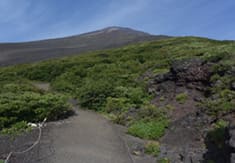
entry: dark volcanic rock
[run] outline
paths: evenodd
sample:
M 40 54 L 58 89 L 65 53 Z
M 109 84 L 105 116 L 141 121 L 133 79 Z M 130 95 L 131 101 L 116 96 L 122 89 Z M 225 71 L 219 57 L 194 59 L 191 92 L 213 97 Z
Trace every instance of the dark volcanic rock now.
M 185 60 L 181 60 L 173 62 L 171 66 L 170 71 L 169 73 L 161 74 L 155 76 L 153 80 L 149 83 L 149 92 L 157 94 L 159 90 L 171 92 L 173 87 L 185 86 L 190 89 L 196 89 L 199 91 L 205 91 L 205 86 L 207 86 L 209 79 L 211 75 L 210 69 L 210 65 L 206 63 L 200 59 L 183 59 Z
M 231 163 L 235 163 L 235 121 L 234 121 L 230 123 L 229 132 L 230 140 L 229 141 L 229 145 L 231 149 L 231 154 L 230 161 Z
M 210 78 L 213 73 L 211 70 L 215 63 L 207 63 L 200 59 L 184 59 L 173 62 L 168 73 L 157 75 L 149 82 L 149 91 L 155 95 L 155 99 L 151 102 L 160 107 L 171 106 L 172 110 L 167 110 L 167 114 L 171 121 L 170 125 L 165 134 L 160 140 L 161 146 L 161 151 L 160 158 L 168 158 L 173 162 L 183 162 L 192 163 L 201 162 L 206 163 L 212 159 L 216 163 L 225 163 L 229 162 L 235 163 L 235 123 L 231 123 L 230 128 L 230 134 L 226 127 L 223 143 L 223 148 L 219 147 L 213 142 L 209 138 L 208 134 L 211 129 L 211 126 L 215 119 L 207 114 L 201 109 L 199 107 L 198 103 L 204 100 L 208 95 L 208 88 L 215 86 L 219 87 L 223 82 L 222 80 L 218 80 L 211 83 Z M 177 99 L 182 93 L 186 94 L 186 100 L 184 103 L 180 103 Z M 220 98 L 219 94 L 210 95 L 210 98 L 216 100 Z M 222 73 L 234 74 L 234 70 L 230 69 Z M 234 80 L 229 88 L 234 89 L 235 85 Z
M 174 122 L 169 128 L 169 129 L 166 134 L 162 138 L 160 141 L 161 143 L 161 152 L 160 157 L 165 158 L 169 158 L 172 162 L 176 162 L 193 163 L 202 162 L 203 158 L 203 155 L 206 151 L 203 140 L 203 135 L 205 134 L 206 130 L 206 125 L 208 120 L 206 116 L 204 115 L 198 116 L 195 114 L 189 114 L 179 120 Z M 202 131 L 202 126 L 204 126 Z
M 235 129 L 230 129 L 230 138 L 231 136 L 229 143 L 230 144 L 231 148 L 235 149 Z M 235 127 L 235 126 L 234 125 L 234 127 Z
M 174 78 L 177 82 L 192 82 L 199 81 L 204 82 L 208 80 L 210 76 L 209 66 L 204 62 L 200 59 L 190 59 L 186 60 L 174 61 L 171 67 L 171 73 L 173 74 Z
M 233 154 L 231 154 L 231 158 L 230 163 L 235 163 L 235 153 Z
M 167 80 L 173 80 L 174 78 L 171 72 L 163 74 L 161 74 L 157 75 L 154 79 L 155 84 L 156 83 L 160 83 L 163 82 Z
M 231 89 L 234 90 L 235 90 L 235 82 L 231 83 Z

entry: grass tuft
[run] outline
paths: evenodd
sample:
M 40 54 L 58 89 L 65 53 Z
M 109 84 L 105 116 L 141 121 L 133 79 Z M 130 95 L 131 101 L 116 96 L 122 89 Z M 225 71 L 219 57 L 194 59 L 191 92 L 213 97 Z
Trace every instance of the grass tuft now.
M 188 95 L 187 93 L 181 93 L 176 96 L 176 101 L 180 103 L 181 104 L 183 104 L 187 101 Z
M 152 155 L 156 157 L 159 155 L 160 151 L 160 146 L 159 142 L 153 141 L 149 141 L 145 146 L 145 153 L 148 154 Z
M 128 128 L 128 133 L 134 136 L 141 137 L 139 138 L 154 140 L 158 139 L 162 136 L 164 135 L 165 129 L 166 128 L 168 124 L 167 120 L 157 121 L 151 120 L 153 121 L 146 122 L 142 121 L 136 122 L 133 124 Z

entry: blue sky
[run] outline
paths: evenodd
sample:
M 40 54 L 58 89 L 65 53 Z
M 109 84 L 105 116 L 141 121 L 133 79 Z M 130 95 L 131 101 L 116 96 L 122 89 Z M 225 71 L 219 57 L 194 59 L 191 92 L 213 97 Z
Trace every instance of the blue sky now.
M 154 34 L 163 34 L 175 36 L 181 36 L 190 35 L 207 37 L 217 39 L 231 39 L 235 40 L 235 0 L 0 0 L 0 42 L 13 42 L 26 41 L 59 37 L 78 34 L 110 26 L 121 26 L 133 28 Z

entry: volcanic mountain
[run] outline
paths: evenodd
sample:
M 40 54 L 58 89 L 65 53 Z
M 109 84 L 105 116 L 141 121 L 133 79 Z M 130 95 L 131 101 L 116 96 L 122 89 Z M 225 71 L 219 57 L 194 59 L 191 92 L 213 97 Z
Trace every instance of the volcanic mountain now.
M 129 28 L 117 27 L 109 27 L 107 28 L 83 34 L 61 38 L 52 39 L 35 41 L 30 42 L 16 43 L 0 43 L 0 66 L 4 66 L 16 64 L 28 63 L 45 60 L 49 59 L 62 57 L 72 55 L 77 55 L 84 52 L 120 47 L 124 45 L 140 42 L 147 41 L 163 39 L 168 38 L 168 36 L 160 35 L 153 35 L 143 32 L 134 30 Z

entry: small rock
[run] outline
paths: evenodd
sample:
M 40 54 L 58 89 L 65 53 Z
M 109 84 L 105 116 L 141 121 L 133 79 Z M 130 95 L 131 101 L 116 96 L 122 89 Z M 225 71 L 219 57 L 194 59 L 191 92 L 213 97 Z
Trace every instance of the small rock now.
M 231 89 L 234 90 L 235 90 L 235 82 L 232 82 L 231 85 Z
M 189 89 L 193 89 L 194 87 L 193 83 L 187 83 L 186 87 Z
M 202 98 L 200 97 L 196 97 L 198 96 L 194 97 L 194 101 L 199 102 L 203 101 L 202 100 Z
M 142 155 L 142 152 L 140 151 L 133 151 L 132 154 L 138 156 Z
M 230 161 L 231 163 L 235 163 L 235 121 L 232 121 L 229 126 L 229 137 L 230 135 L 229 145 L 231 149 L 231 154 Z
M 163 75 L 165 74 L 161 74 L 157 75 L 154 79 L 154 82 L 159 83 L 160 83 L 166 80 L 165 76 Z
M 231 155 L 230 163 L 235 163 L 235 153 Z
M 143 144 L 135 143 L 131 145 L 131 150 L 133 155 L 140 156 L 144 155 L 144 145 Z
M 230 124 L 230 125 L 229 129 L 230 127 L 229 132 L 230 138 L 229 143 L 230 147 L 234 149 L 235 151 L 235 124 Z

